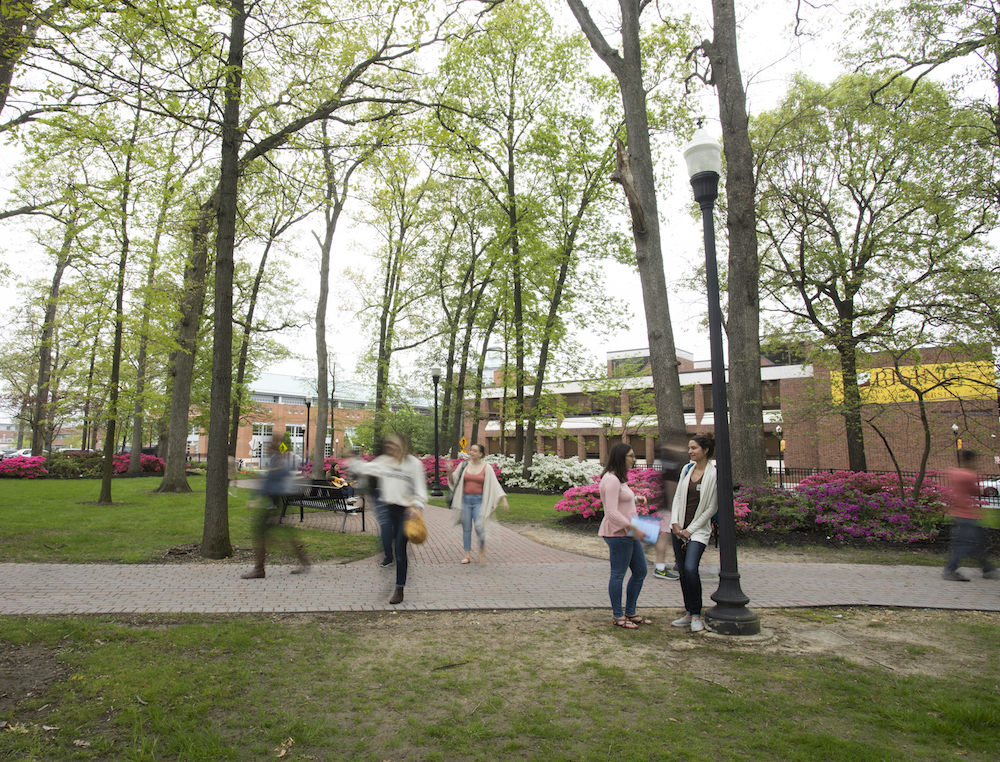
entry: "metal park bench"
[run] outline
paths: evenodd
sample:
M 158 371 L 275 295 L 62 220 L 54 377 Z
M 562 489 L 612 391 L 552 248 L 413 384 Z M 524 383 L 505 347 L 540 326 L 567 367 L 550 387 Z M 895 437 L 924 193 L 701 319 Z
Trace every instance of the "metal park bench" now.
M 307 508 L 337 512 L 342 512 L 344 516 L 341 532 L 345 533 L 347 516 L 360 514 L 362 522 L 362 532 L 365 532 L 365 508 L 363 500 L 353 501 L 348 501 L 345 496 L 343 490 L 324 484 L 309 484 L 301 494 L 293 496 L 289 496 L 284 499 L 279 523 L 284 517 L 288 508 L 298 506 L 300 511 L 300 522 L 304 520 L 304 509 Z

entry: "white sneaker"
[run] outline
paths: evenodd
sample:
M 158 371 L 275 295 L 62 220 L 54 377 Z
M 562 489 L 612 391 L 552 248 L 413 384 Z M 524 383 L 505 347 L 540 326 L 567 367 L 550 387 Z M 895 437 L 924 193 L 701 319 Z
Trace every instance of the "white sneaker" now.
M 704 630 L 704 624 L 701 618 L 692 618 L 690 628 L 692 632 L 698 632 Z
M 692 619 L 690 615 L 685 615 L 685 616 L 676 620 L 672 621 L 672 626 L 679 627 L 686 627 L 692 625 Z

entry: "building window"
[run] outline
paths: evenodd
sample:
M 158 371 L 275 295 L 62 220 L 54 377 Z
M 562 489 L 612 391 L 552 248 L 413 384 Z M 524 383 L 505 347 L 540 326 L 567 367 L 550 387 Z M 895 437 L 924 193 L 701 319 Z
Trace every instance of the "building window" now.
M 781 410 L 780 380 L 767 380 L 761 382 L 762 390 L 761 394 L 762 404 L 764 410 Z

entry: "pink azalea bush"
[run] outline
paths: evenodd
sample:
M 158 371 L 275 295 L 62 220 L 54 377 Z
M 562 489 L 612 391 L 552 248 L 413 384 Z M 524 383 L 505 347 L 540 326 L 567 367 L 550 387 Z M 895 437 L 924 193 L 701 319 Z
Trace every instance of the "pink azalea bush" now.
M 904 480 L 904 495 L 900 494 L 898 478 L 890 476 L 842 471 L 810 477 L 791 490 L 765 485 L 739 490 L 734 499 L 734 516 L 737 530 L 745 532 L 769 530 L 794 531 L 822 531 L 839 540 L 885 541 L 910 543 L 936 539 L 944 522 L 944 509 L 950 493 L 949 488 L 931 484 L 925 485 L 918 502 L 911 499 L 913 479 Z M 554 508 L 589 518 L 600 515 L 603 511 L 599 493 L 599 477 L 595 476 L 589 484 L 567 490 Z M 640 515 L 657 509 L 661 498 L 659 473 L 652 469 L 633 469 L 628 476 L 628 483 L 636 493 L 647 497 L 649 508 L 639 508 Z
M 165 463 L 163 459 L 156 456 L 141 453 L 140 458 L 141 472 L 144 474 L 162 474 L 165 467 Z M 112 466 L 113 474 L 118 475 L 127 473 L 130 461 L 130 454 L 125 453 L 113 456 Z
M 46 476 L 48 472 L 45 467 L 46 459 L 40 455 L 31 457 L 19 457 L 0 460 L 0 478 L 14 478 L 31 479 Z
M 737 520 L 737 528 L 746 531 L 778 530 L 791 531 L 825 531 L 829 537 L 841 540 L 885 541 L 911 543 L 936 539 L 944 522 L 944 508 L 950 493 L 947 487 L 927 484 L 916 502 L 911 497 L 913 479 L 904 479 L 904 493 L 900 494 L 899 481 L 895 476 L 845 471 L 810 476 L 790 491 L 768 485 L 746 488 L 737 493 L 738 501 L 749 506 L 747 513 Z
M 556 503 L 555 510 L 577 513 L 584 518 L 590 518 L 604 511 L 599 492 L 600 475 L 595 475 L 589 484 L 568 489 L 564 493 L 563 498 Z M 628 472 L 627 483 L 637 496 L 645 496 L 647 501 L 646 506 L 637 506 L 637 514 L 646 515 L 659 509 L 662 496 L 660 473 L 654 469 L 633 469 Z

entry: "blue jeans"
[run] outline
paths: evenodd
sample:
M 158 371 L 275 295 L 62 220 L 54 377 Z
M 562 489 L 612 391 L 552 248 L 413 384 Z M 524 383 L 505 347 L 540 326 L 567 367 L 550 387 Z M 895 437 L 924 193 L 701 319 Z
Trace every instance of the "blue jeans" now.
M 699 571 L 700 561 L 706 548 L 705 544 L 695 541 L 690 541 L 685 544 L 676 536 L 671 534 L 672 543 L 679 573 L 679 579 L 686 611 L 691 616 L 701 616 L 702 610 L 702 587 Z
M 471 553 L 471 539 L 473 523 L 475 526 L 480 549 L 485 546 L 485 528 L 483 520 L 482 502 L 483 496 L 479 494 L 464 494 L 462 511 L 463 545 L 465 553 Z
M 637 602 L 647 571 L 646 561 L 641 542 L 633 537 L 603 537 L 609 548 L 611 571 L 608 590 L 614 618 L 623 617 L 622 602 L 622 588 L 626 570 L 631 570 L 631 576 L 626 587 L 626 601 L 624 616 L 635 616 Z
M 385 522 L 382 526 L 382 536 L 387 558 L 395 558 L 396 566 L 396 586 L 405 586 L 408 568 L 407 547 L 408 541 L 404 532 L 404 528 L 406 507 L 392 504 L 384 504 Z
M 996 568 L 987 557 L 987 538 L 986 531 L 979 521 L 972 519 L 956 517 L 952 517 L 951 537 L 949 551 L 949 559 L 945 567 L 946 572 L 956 571 L 963 558 L 970 557 L 980 562 L 984 573 Z

